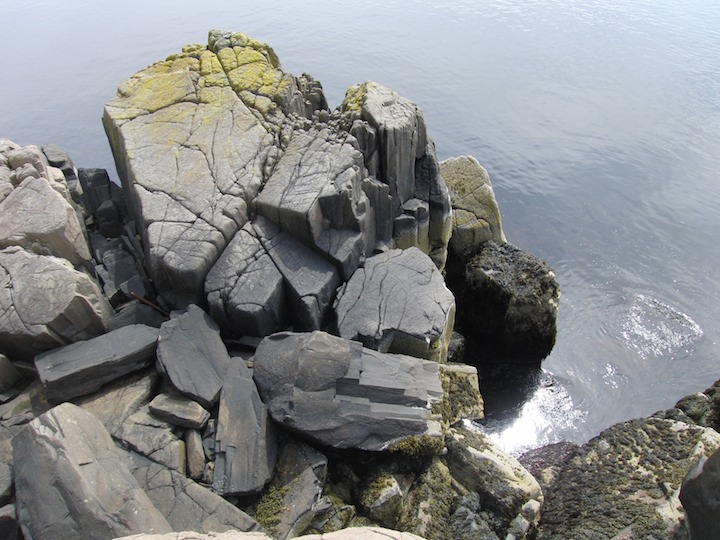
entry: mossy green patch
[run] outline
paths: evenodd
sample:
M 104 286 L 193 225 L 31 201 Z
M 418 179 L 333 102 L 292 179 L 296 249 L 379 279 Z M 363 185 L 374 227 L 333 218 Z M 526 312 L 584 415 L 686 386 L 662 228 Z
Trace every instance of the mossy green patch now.
M 270 486 L 257 504 L 255 510 L 255 519 L 259 524 L 273 534 L 277 526 L 280 522 L 280 517 L 286 510 L 284 503 L 284 498 L 287 493 L 289 488 L 285 486 L 280 486 L 274 483 Z
M 361 84 L 357 84 L 352 86 L 347 89 L 345 96 L 339 107 L 341 112 L 352 112 L 361 113 L 367 97 L 367 83 L 363 83 Z
M 440 453 L 444 448 L 444 442 L 442 438 L 425 435 L 420 435 L 416 436 L 410 436 L 403 439 L 392 445 L 388 450 L 392 453 L 399 454 L 408 459 L 415 462 L 422 462 L 432 458 Z
M 450 364 L 445 366 L 440 366 L 440 378 L 444 393 L 444 399 L 433 407 L 433 412 L 441 414 L 444 422 L 451 425 L 463 418 L 480 419 L 484 416 L 483 411 L 484 405 L 482 396 L 479 390 L 476 372 L 462 370 L 464 365 L 456 365 Z
M 445 540 L 448 536 L 448 524 L 456 494 L 452 486 L 452 478 L 446 465 L 439 459 L 435 459 L 413 484 L 405 501 L 403 512 L 398 523 L 398 530 L 410 532 L 431 540 Z

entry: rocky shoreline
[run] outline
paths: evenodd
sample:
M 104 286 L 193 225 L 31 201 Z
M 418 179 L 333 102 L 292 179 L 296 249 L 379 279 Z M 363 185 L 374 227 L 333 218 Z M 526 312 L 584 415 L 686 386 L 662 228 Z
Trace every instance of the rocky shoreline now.
M 614 426 L 582 447 L 555 444 L 515 460 L 471 424 L 484 416 L 477 368 L 536 369 L 554 345 L 560 287 L 545 262 L 507 243 L 488 173 L 469 155 L 438 162 L 419 107 L 386 87 L 370 82 L 350 87 L 342 104 L 331 112 L 318 80 L 284 72 L 272 47 L 243 35 L 211 30 L 207 46 L 194 45 L 133 75 L 106 106 L 103 118 L 123 188 L 116 186 L 103 169 L 76 169 L 60 147 L 25 147 L 0 138 L 0 537 L 9 539 L 142 538 L 405 538 L 452 539 L 591 538 L 690 538 L 714 538 L 706 491 L 715 481 L 713 454 L 720 445 L 716 392 L 690 397 L 663 414 Z

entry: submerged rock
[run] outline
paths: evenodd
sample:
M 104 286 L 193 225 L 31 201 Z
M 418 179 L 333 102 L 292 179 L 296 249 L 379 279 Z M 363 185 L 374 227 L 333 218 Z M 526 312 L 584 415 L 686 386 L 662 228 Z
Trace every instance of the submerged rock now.
M 263 339 L 255 354 L 254 377 L 261 395 L 275 421 L 314 442 L 339 448 L 356 448 L 380 451 L 399 439 L 425 433 L 430 425 L 430 406 L 442 398 L 437 363 L 401 355 L 385 354 L 364 348 L 358 343 L 320 332 L 297 334 L 285 332 Z

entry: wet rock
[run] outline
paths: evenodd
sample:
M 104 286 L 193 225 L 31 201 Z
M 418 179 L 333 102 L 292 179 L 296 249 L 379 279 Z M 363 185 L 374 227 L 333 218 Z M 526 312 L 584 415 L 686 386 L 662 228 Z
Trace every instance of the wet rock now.
M 144 456 L 173 470 L 179 471 L 184 474 L 186 453 L 184 442 L 177 436 L 170 424 L 156 418 L 149 413 L 149 408 L 145 406 L 127 418 L 113 435 L 117 439 L 126 447 Z
M 453 208 L 453 230 L 449 246 L 454 255 L 462 257 L 477 250 L 480 245 L 487 241 L 506 242 L 499 210 L 487 171 L 471 156 L 460 156 L 440 162 L 440 171 L 449 189 Z
M 242 511 L 221 497 L 187 478 L 181 473 L 174 471 L 134 453 L 130 453 L 130 467 L 133 475 L 148 497 L 167 520 L 175 531 L 195 531 L 199 533 L 233 531 L 257 531 L 261 528 L 255 521 Z
M 183 396 L 168 394 L 159 394 L 150 402 L 149 407 L 151 413 L 158 418 L 176 426 L 197 429 L 202 429 L 211 415 L 198 403 Z
M 62 348 L 39 355 L 35 359 L 35 364 L 44 387 L 48 400 L 57 402 L 90 393 L 99 390 L 102 385 L 129 373 L 151 365 L 155 358 L 158 335 L 157 329 L 141 325 L 131 325 L 83 342 L 75 343 Z
M 538 365 L 550 352 L 555 343 L 557 315 L 560 292 L 554 273 L 543 261 L 511 245 L 488 241 L 482 245 L 480 252 L 469 260 L 459 283 L 449 279 L 449 285 L 458 300 L 458 320 L 462 321 L 464 334 L 473 338 L 484 358 L 517 362 Z
M 0 251 L 0 349 L 13 361 L 30 360 L 38 353 L 77 341 L 88 339 L 105 332 L 111 309 L 96 283 L 85 274 L 74 270 L 70 264 L 62 259 L 29 253 L 18 247 L 11 247 Z
M 720 451 L 716 450 L 709 457 L 701 456 L 698 462 L 689 470 L 682 483 L 679 496 L 688 519 L 692 540 L 708 540 L 720 537 L 720 524 L 717 519 L 720 503 L 717 496 L 720 485 Z
M 712 454 L 720 444 L 720 436 L 713 430 L 670 420 L 652 418 L 629 421 L 612 426 L 586 444 L 566 463 L 553 489 L 547 495 L 537 538 L 544 539 L 563 537 L 600 537 L 613 538 L 620 534 L 634 538 L 672 538 L 684 530 L 684 519 L 678 495 L 684 474 L 700 457 Z
M 8 504 L 0 508 L 0 538 L 7 540 L 20 540 L 20 530 L 16 515 L 16 508 L 14 504 Z
M 167 522 L 153 505 L 131 475 L 105 428 L 94 416 L 71 404 L 66 403 L 56 407 L 33 421 L 13 439 L 17 516 L 26 538 L 55 540 L 66 539 L 107 539 L 145 531 L 163 533 L 171 530 Z
M 255 353 L 254 378 L 261 396 L 275 421 L 313 441 L 333 447 L 379 450 L 402 438 L 425 433 L 431 424 L 429 406 L 442 398 L 437 363 L 401 355 L 385 354 L 363 348 L 360 344 L 320 332 L 297 334 L 285 332 L 265 338 Z
M 283 277 L 268 254 L 254 231 L 252 224 L 248 222 L 233 238 L 208 274 L 205 285 L 210 314 L 226 329 L 236 335 L 264 336 L 281 330 L 287 318 Z
M 342 337 L 359 341 L 366 347 L 383 352 L 395 352 L 442 362 L 446 361 L 448 344 L 452 333 L 455 313 L 455 299 L 445 285 L 443 277 L 428 257 L 415 247 L 403 251 L 394 250 L 368 258 L 365 263 L 339 292 L 335 305 L 338 333 Z
M 266 406 L 261 400 L 256 387 L 247 368 L 243 362 L 236 362 L 227 370 L 220 400 L 215 437 L 215 464 L 213 490 L 221 494 L 230 495 L 249 494 L 258 492 L 271 480 L 276 458 L 277 446 L 275 429 Z
M 278 539 L 283 540 L 296 537 L 306 531 L 317 514 L 329 505 L 321 498 L 327 472 L 327 457 L 304 443 L 297 441 L 290 441 L 283 446 L 279 454 L 275 477 L 271 486 L 258 504 L 255 517 Z
M 186 312 L 164 323 L 161 328 L 158 340 L 157 361 L 157 368 L 177 390 L 199 402 L 203 407 L 210 408 L 218 401 L 224 376 L 230 361 L 229 356 L 220 336 L 217 324 L 200 308 L 191 304 Z

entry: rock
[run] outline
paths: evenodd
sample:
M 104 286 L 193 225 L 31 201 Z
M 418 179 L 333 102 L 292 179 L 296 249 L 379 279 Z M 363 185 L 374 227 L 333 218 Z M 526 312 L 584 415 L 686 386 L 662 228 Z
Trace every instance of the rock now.
M 94 394 L 74 399 L 75 404 L 92 414 L 101 421 L 111 435 L 115 434 L 126 419 L 138 411 L 149 402 L 153 395 L 158 381 L 158 377 L 155 371 L 144 370 L 119 379 L 105 386 L 101 390 Z
M 452 425 L 463 419 L 474 420 L 480 420 L 484 418 L 484 401 L 479 389 L 478 373 L 475 367 L 462 364 L 440 364 L 440 377 L 444 394 L 444 398 L 441 408 L 444 421 Z
M 110 318 L 108 325 L 109 331 L 115 330 L 122 327 L 134 324 L 142 324 L 153 327 L 160 328 L 164 322 L 168 320 L 166 316 L 149 306 L 136 300 L 119 307 L 117 313 Z
M 149 411 L 149 407 L 145 406 L 127 418 L 113 435 L 124 446 L 170 469 L 185 473 L 186 463 L 185 464 L 186 452 L 184 442 L 177 436 L 170 424 L 154 417 Z
M 159 394 L 150 402 L 149 407 L 151 413 L 156 417 L 173 425 L 187 428 L 202 429 L 211 415 L 198 403 L 183 396 L 168 394 Z
M 499 540 L 502 536 L 498 536 L 488 523 L 487 518 L 487 513 L 482 511 L 482 507 L 479 496 L 476 492 L 472 492 L 460 498 L 455 505 L 455 509 L 450 518 L 447 533 L 448 538 L 456 540 L 474 540 L 478 539 L 487 540 Z M 508 539 L 514 540 L 514 537 L 508 536 Z
M 574 454 L 579 447 L 575 444 L 568 442 L 558 442 L 527 451 L 520 456 L 518 460 L 536 479 L 540 485 L 544 494 L 553 489 L 558 478 L 565 464 Z
M 184 439 L 186 451 L 187 476 L 196 481 L 202 480 L 205 467 L 205 456 L 200 432 L 195 429 L 189 429 L 185 431 Z
M 90 393 L 99 390 L 101 386 L 118 378 L 148 366 L 154 362 L 159 330 L 143 325 L 131 325 L 83 342 L 75 343 L 62 348 L 44 353 L 35 358 L 35 364 L 44 387 L 48 400 L 57 402 Z
M 134 258 L 124 247 L 118 239 L 109 243 L 101 249 L 96 250 L 96 257 L 102 263 L 95 267 L 103 285 L 103 290 L 114 307 L 136 295 L 141 298 L 146 296 L 147 292 L 143 278 L 139 271 Z
M 395 527 L 403 509 L 403 491 L 398 481 L 395 476 L 389 473 L 379 473 L 368 485 L 362 492 L 360 499 L 360 504 L 365 513 L 375 522 L 387 527 Z
M 70 264 L 62 259 L 29 253 L 18 247 L 11 247 L 0 251 L 0 349 L 12 360 L 30 360 L 38 353 L 70 343 L 91 338 L 105 332 L 112 308 L 103 297 L 97 284 L 85 274 L 74 270 Z
M 0 508 L 0 538 L 7 540 L 20 540 L 20 530 L 16 515 L 16 508 L 14 504 L 8 504 Z
M 266 251 L 256 234 L 251 223 L 247 223 L 233 238 L 207 276 L 205 287 L 210 314 L 226 329 L 236 335 L 264 336 L 281 330 L 287 318 L 283 277 Z
M 411 533 L 396 531 L 379 527 L 352 527 L 338 531 L 329 533 L 307 535 L 300 537 L 306 540 L 422 540 L 424 539 Z
M 121 235 L 123 227 L 123 222 L 127 213 L 123 196 L 120 187 L 111 181 L 105 169 L 82 169 L 78 170 L 79 180 L 83 190 L 83 202 L 86 209 L 95 219 L 100 233 L 104 236 L 110 238 L 115 238 Z
M 175 531 L 196 531 L 197 533 L 220 532 L 235 530 L 244 531 L 257 531 L 261 528 L 252 518 L 226 500 L 187 478 L 181 473 L 174 471 L 134 453 L 130 453 L 130 465 L 132 473 L 151 501 L 165 517 Z
M 688 519 L 692 540 L 708 540 L 720 537 L 720 524 L 717 519 L 720 502 L 717 496 L 720 485 L 720 450 L 716 450 L 708 458 L 701 456 L 698 462 L 689 470 L 682 483 L 679 496 Z
M 338 333 L 341 337 L 360 341 L 366 347 L 383 352 L 395 352 L 442 362 L 446 361 L 448 344 L 452 333 L 455 313 L 455 299 L 446 287 L 442 276 L 425 254 L 415 247 L 403 251 L 394 250 L 368 258 L 365 263 L 339 292 L 335 305 Z
M 48 403 L 42 384 L 38 381 L 34 381 L 19 394 L 14 398 L 0 407 L 0 421 L 7 426 L 18 426 L 28 422 L 52 408 L 52 405 Z
M 553 272 L 544 262 L 512 245 L 486 241 L 477 255 L 471 258 L 464 269 L 464 274 L 459 283 L 451 279 L 448 283 L 458 300 L 458 319 L 464 325 L 461 329 L 466 336 L 472 336 L 484 358 L 518 362 L 539 366 L 541 362 L 551 351 L 555 343 L 557 314 L 560 294 L 559 287 Z
M 514 458 L 507 454 L 488 437 L 480 433 L 463 428 L 453 428 L 450 432 L 450 437 L 446 438 L 448 467 L 453 477 L 468 490 L 478 493 L 482 507 L 494 513 L 506 528 L 522 511 L 525 504 L 532 500 L 542 503 L 543 495 L 539 484 L 525 468 Z M 539 518 L 539 504 L 538 513 L 532 516 L 536 524 Z
M 278 458 L 276 474 L 270 487 L 258 503 L 256 510 L 256 519 L 272 533 L 273 537 L 282 540 L 299 536 L 305 532 L 318 513 L 326 508 L 326 501 L 321 499 L 327 473 L 327 458 L 321 453 L 304 443 L 297 441 L 290 441 L 282 447 Z
M 58 406 L 34 420 L 12 440 L 16 488 L 16 503 L 18 519 L 26 538 L 55 540 L 76 539 L 106 539 L 145 531 L 163 533 L 172 529 L 140 488 L 118 453 L 107 430 L 95 417 L 72 404 L 66 403 Z
M 4 462 L 0 462 L 0 506 L 3 506 L 10 502 L 13 492 L 13 486 L 14 480 L 12 467 L 8 464 Z
M 275 421 L 317 443 L 338 448 L 357 448 L 380 451 L 399 439 L 425 433 L 431 424 L 429 407 L 443 397 L 436 363 L 401 355 L 385 354 L 363 348 L 360 344 L 320 332 L 297 334 L 285 332 L 265 338 L 256 351 L 253 375 L 261 396 Z
M 0 354 L 0 403 L 6 402 L 14 396 L 12 391 L 15 386 L 20 380 L 22 376 L 15 367 L 5 355 Z
M 208 533 L 203 533 L 187 531 L 182 532 L 168 533 L 159 535 L 149 534 L 143 534 L 128 536 L 117 540 L 274 540 L 262 532 L 248 532 L 230 531 L 219 533 L 212 532 Z
M 277 447 L 275 427 L 271 420 L 266 406 L 261 400 L 254 382 L 244 362 L 235 362 L 226 372 L 219 406 L 215 438 L 215 464 L 213 490 L 223 495 L 245 495 L 259 492 L 272 478 L 276 457 Z
M 50 144 L 42 146 L 42 151 L 51 167 L 57 168 L 61 170 L 73 200 L 77 204 L 81 204 L 82 188 L 79 184 L 77 172 L 71 159 L 65 150 L 54 144 Z
M 440 171 L 449 189 L 453 210 L 453 228 L 449 246 L 454 255 L 461 258 L 475 251 L 482 243 L 491 240 L 501 243 L 506 242 L 499 210 L 487 171 L 471 156 L 460 156 L 440 162 Z
M 284 279 L 287 306 L 291 321 L 298 331 L 309 331 L 321 329 L 327 320 L 337 288 L 341 282 L 337 269 L 330 263 L 302 244 L 289 234 L 279 229 L 269 220 L 259 217 L 253 222 L 253 229 L 267 252 Z
M 649 418 L 629 421 L 612 426 L 584 445 L 565 465 L 553 489 L 547 494 L 538 535 L 538 539 L 585 537 L 613 538 L 622 533 L 628 538 L 673 538 L 684 530 L 683 518 L 678 493 L 685 472 L 702 456 L 708 456 L 720 446 L 720 435 L 714 430 L 665 419 Z
M 191 304 L 185 313 L 179 315 L 163 324 L 158 338 L 157 363 L 158 369 L 177 390 L 199 402 L 203 407 L 210 408 L 218 401 L 225 373 L 230 361 L 229 355 L 220 336 L 217 324 L 200 308 Z

